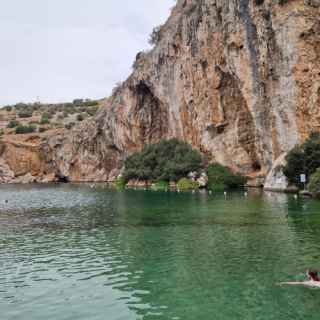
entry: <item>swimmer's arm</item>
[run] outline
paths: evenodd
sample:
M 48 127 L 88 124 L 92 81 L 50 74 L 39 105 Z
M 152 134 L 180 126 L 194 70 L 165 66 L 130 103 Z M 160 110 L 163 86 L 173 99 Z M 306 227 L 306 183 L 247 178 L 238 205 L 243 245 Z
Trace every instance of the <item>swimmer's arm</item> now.
M 306 286 L 310 285 L 310 282 L 284 282 L 277 284 L 281 286 L 286 285 L 299 285 Z

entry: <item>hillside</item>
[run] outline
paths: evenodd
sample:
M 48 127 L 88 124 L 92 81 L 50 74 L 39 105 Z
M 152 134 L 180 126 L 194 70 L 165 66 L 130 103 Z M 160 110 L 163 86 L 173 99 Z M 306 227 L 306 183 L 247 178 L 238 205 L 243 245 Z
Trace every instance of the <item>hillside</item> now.
M 35 132 L 40 133 L 50 130 L 65 128 L 65 129 L 70 130 L 77 123 L 94 116 L 98 110 L 101 102 L 94 100 L 88 100 L 77 99 L 70 103 L 50 104 L 33 103 L 31 104 L 20 103 L 15 105 L 8 105 L 0 108 L 0 135 L 14 135 L 18 130 L 18 134 L 31 133 Z M 19 130 L 21 127 L 25 127 L 24 130 Z

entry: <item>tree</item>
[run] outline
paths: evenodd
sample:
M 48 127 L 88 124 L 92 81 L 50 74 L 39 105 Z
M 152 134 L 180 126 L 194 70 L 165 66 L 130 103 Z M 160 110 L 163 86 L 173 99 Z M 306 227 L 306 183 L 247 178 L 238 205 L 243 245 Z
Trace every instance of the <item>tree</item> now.
M 297 146 L 291 150 L 288 154 L 286 158 L 287 163 L 283 170 L 285 175 L 287 176 L 289 182 L 300 187 L 302 187 L 300 180 L 300 175 L 304 173 L 307 177 L 308 182 L 313 173 L 320 167 L 320 133 L 312 133 L 308 139 L 301 145 Z
M 158 26 L 154 28 L 149 38 L 149 44 L 154 45 L 156 45 L 161 39 L 161 30 L 162 26 Z
M 157 181 L 177 181 L 186 176 L 189 172 L 198 170 L 201 166 L 202 160 L 200 153 L 197 151 L 193 150 L 191 146 L 176 139 L 169 140 L 164 140 L 156 144 L 146 146 L 141 152 L 134 154 L 126 159 L 125 164 L 124 179 L 127 181 L 131 179 L 135 179 Z
M 234 188 L 238 188 L 245 185 L 245 178 L 239 175 L 234 174 L 230 169 L 219 164 L 213 164 L 209 166 L 208 171 L 208 188 L 212 190 L 221 190 Z

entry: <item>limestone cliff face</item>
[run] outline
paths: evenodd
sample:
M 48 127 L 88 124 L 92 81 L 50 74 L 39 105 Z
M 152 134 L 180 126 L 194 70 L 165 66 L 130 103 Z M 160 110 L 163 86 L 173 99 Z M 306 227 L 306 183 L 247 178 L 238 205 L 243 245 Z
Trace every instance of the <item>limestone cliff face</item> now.
M 112 97 L 106 100 L 104 106 L 94 120 L 84 123 L 71 134 L 63 134 L 49 138 L 41 145 L 40 154 L 55 175 L 74 181 L 104 181 L 115 175 L 114 169 L 121 166 L 121 161 L 129 154 L 140 149 L 146 144 L 156 142 L 161 139 L 175 137 L 188 142 L 205 154 L 209 161 L 216 161 L 228 166 L 236 171 L 256 177 L 265 177 L 277 159 L 307 137 L 311 131 L 320 131 L 320 0 L 179 0 L 166 24 L 162 27 L 158 35 L 158 42 L 150 52 L 138 54 L 133 71 L 129 79 L 116 89 Z

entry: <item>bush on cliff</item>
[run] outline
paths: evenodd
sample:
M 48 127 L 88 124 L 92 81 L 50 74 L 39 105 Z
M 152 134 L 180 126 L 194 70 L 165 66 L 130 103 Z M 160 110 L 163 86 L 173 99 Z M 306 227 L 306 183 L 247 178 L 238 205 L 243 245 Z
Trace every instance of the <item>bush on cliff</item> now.
M 126 159 L 125 166 L 124 177 L 126 181 L 133 179 L 156 181 L 177 181 L 185 176 L 192 171 L 196 171 L 201 167 L 202 159 L 200 153 L 192 149 L 192 147 L 186 143 L 180 141 L 176 139 L 169 140 L 164 140 L 156 144 L 148 145 L 139 153 L 134 154 Z
M 311 175 L 309 184 L 308 185 L 308 190 L 311 192 L 315 193 L 319 193 L 320 191 L 320 168 L 319 168 L 315 171 L 316 172 Z
M 21 118 L 29 118 L 33 116 L 33 111 L 31 110 L 25 109 L 27 110 L 20 111 L 18 115 L 20 119 Z
M 179 180 L 177 184 L 177 189 L 180 191 L 189 191 L 199 189 L 199 186 L 197 182 L 191 180 L 186 178 L 183 178 Z
M 17 128 L 16 126 L 15 133 L 18 134 L 25 134 L 32 133 L 36 131 L 36 126 L 32 125 L 25 126 L 21 125 L 20 124 Z
M 7 126 L 7 128 L 14 128 L 18 126 L 19 124 L 20 123 L 16 120 L 10 120 L 10 121 Z
M 208 189 L 213 190 L 222 190 L 234 188 L 238 188 L 244 186 L 246 180 L 243 176 L 239 175 L 233 174 L 231 170 L 219 164 L 213 164 L 208 167 Z
M 42 114 L 40 123 L 43 125 L 51 123 L 50 122 L 49 115 L 47 113 L 43 113 L 45 114 Z
M 320 133 L 312 133 L 308 139 L 301 145 L 297 146 L 289 152 L 286 158 L 287 163 L 283 170 L 289 182 L 297 186 L 302 187 L 304 186 L 300 182 L 300 175 L 304 173 L 307 177 L 308 182 L 311 176 L 320 166 Z

